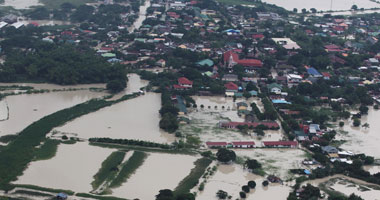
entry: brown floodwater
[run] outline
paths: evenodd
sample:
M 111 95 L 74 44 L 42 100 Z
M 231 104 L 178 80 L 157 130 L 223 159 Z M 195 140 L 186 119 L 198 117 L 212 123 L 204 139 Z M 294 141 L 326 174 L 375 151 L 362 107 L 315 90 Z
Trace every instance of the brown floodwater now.
M 15 134 L 19 132 L 32 123 L 47 115 L 51 114 L 57 111 L 67 108 L 94 98 L 100 97 L 104 95 L 104 93 L 96 92 L 92 92 L 85 90 L 75 91 L 55 92 L 35 94 L 26 94 L 11 96 L 7 96 L 3 101 L 2 105 L 7 104 L 9 109 L 9 119 L 4 121 L 0 121 L 0 136 L 10 134 Z M 4 116 L 7 114 L 2 114 L 0 115 Z M 1 110 L 4 111 L 3 107 Z
M 128 74 L 128 80 L 126 89 L 113 96 L 110 100 L 114 100 L 118 99 L 127 94 L 130 94 L 135 93 L 140 91 L 140 88 L 147 86 L 149 83 L 150 82 L 146 80 L 142 80 L 139 75 L 138 75 L 134 73 L 130 73 L 132 74 Z
M 112 153 L 112 149 L 96 147 L 90 145 L 86 142 L 78 142 L 75 144 L 70 145 L 66 144 L 60 144 L 57 151 L 56 156 L 49 160 L 37 161 L 30 163 L 29 167 L 25 170 L 23 174 L 15 183 L 20 184 L 28 184 L 51 188 L 72 190 L 78 192 L 90 192 L 92 189 L 91 182 L 93 181 L 93 177 L 97 172 L 101 166 L 101 163 Z
M 184 155 L 170 154 L 150 153 L 144 162 L 142 166 L 138 168 L 136 172 L 129 178 L 127 182 L 121 185 L 120 187 L 113 190 L 112 196 L 115 196 L 124 198 L 133 199 L 137 198 L 146 200 L 153 199 L 158 194 L 159 190 L 164 189 L 169 189 L 173 190 L 177 186 L 181 180 L 189 174 L 194 165 L 193 163 L 200 157 Z
M 150 141 L 162 143 L 172 143 L 175 139 L 174 134 L 169 134 L 159 128 L 159 121 L 160 119 L 159 110 L 161 106 L 161 95 L 157 93 L 147 93 L 137 98 L 136 98 L 125 101 L 86 115 L 67 123 L 61 127 L 56 128 L 57 131 L 78 134 L 79 139 L 80 138 L 103 137 L 129 139 L 134 139 Z
M 343 148 L 343 149 L 351 151 L 355 153 L 364 153 L 368 155 L 373 156 L 380 159 L 380 145 L 379 147 L 380 139 L 380 125 L 379 121 L 380 117 L 380 110 L 374 110 L 372 106 L 369 109 L 368 115 L 363 115 L 361 119 L 361 124 L 368 123 L 370 127 L 369 128 L 359 127 L 352 127 L 352 120 L 346 121 L 344 127 L 336 129 L 346 132 L 345 133 L 341 133 L 337 135 L 337 139 L 347 140 L 348 141 L 339 147 Z
M 44 83 L 0 83 L 0 86 L 11 86 L 15 85 L 22 86 L 26 86 L 33 87 L 33 89 L 39 90 L 43 89 L 44 90 L 52 90 L 57 89 L 55 90 L 74 89 L 80 89 L 99 88 L 104 88 L 105 90 L 106 84 L 87 84 L 69 85 L 63 85 Z
M 148 7 L 150 7 L 151 3 L 149 0 L 145 0 L 145 1 L 144 5 L 141 5 L 139 9 L 139 13 L 138 17 L 131 27 L 129 28 L 129 32 L 133 32 L 134 30 L 138 30 L 142 25 L 143 22 L 146 18 L 146 12 Z
M 253 180 L 255 181 L 257 185 L 255 189 L 250 191 L 247 195 L 246 199 L 250 200 L 259 199 L 271 199 L 282 200 L 286 199 L 288 195 L 291 190 L 291 188 L 287 186 L 279 184 L 270 184 L 269 186 L 265 187 L 262 186 L 262 182 L 265 181 L 263 177 L 255 175 L 242 168 L 242 166 L 235 164 L 228 165 L 219 165 L 217 170 L 215 174 L 208 180 L 202 192 L 197 191 L 197 200 L 210 200 L 217 199 L 216 195 L 216 191 L 221 190 L 225 191 L 232 196 L 232 199 L 240 199 L 239 193 L 243 185 L 247 185 L 248 181 Z

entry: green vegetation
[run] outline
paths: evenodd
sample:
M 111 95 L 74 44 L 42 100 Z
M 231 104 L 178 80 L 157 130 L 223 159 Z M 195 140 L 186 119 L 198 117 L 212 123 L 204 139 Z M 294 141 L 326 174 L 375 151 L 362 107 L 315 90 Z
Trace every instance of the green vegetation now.
M 125 164 L 123 164 L 122 168 L 120 171 L 120 172 L 116 178 L 111 182 L 110 187 L 112 188 L 119 187 L 122 183 L 126 182 L 131 175 L 144 163 L 145 159 L 148 155 L 146 153 L 138 151 L 135 151 L 133 154 Z
M 169 149 L 173 146 L 170 145 L 157 143 L 146 141 L 137 140 L 121 139 L 102 138 L 90 138 L 89 140 L 90 142 L 101 143 L 118 144 L 127 145 L 131 145 L 147 147 L 151 147 L 165 149 Z
M 102 163 L 102 165 L 98 172 L 94 175 L 94 180 L 91 184 L 94 190 L 100 186 L 103 182 L 107 181 L 111 181 L 116 176 L 118 171 L 118 167 L 122 162 L 125 156 L 125 152 L 117 151 L 118 152 L 114 152 L 109 156 Z
M 131 95 L 127 95 L 116 101 L 107 101 L 98 99 L 94 99 L 84 103 L 76 105 L 76 106 L 59 111 L 44 117 L 38 121 L 35 122 L 27 127 L 19 133 L 18 137 L 1 150 L 0 155 L 0 188 L 7 190 L 11 187 L 10 182 L 16 180 L 17 176 L 21 175 L 28 165 L 35 157 L 37 149 L 36 147 L 40 145 L 40 143 L 47 139 L 44 137 L 55 127 L 62 125 L 67 122 L 81 116 L 127 99 L 138 96 L 138 94 L 133 94 Z
M 175 189 L 174 192 L 176 194 L 184 194 L 190 192 L 190 190 L 198 184 L 199 180 L 202 176 L 209 165 L 211 164 L 212 160 L 211 160 L 208 158 L 201 158 L 194 162 L 195 166 L 191 171 L 189 175 L 184 178 Z
M 86 193 L 76 193 L 75 196 L 87 198 L 90 198 L 100 200 L 124 200 L 126 199 L 116 197 L 108 196 L 101 196 L 93 195 Z
M 87 3 L 94 2 L 94 0 L 39 0 L 40 2 L 44 4 L 45 7 L 52 9 L 56 9 L 60 8 L 63 3 L 69 3 L 75 6 L 83 5 L 83 4 Z
M 56 140 L 52 140 L 48 139 L 50 140 L 46 140 L 44 144 L 39 148 L 37 149 L 35 153 L 35 157 L 34 160 L 48 160 L 54 157 L 57 151 L 58 146 L 60 143 L 60 141 Z
M 53 189 L 51 188 L 41 187 L 33 185 L 16 184 L 12 185 L 15 187 L 22 188 L 31 189 L 41 191 L 54 193 L 58 193 L 57 194 L 61 192 L 65 193 L 69 195 L 73 195 L 74 193 L 73 191 L 69 190 Z
M 17 139 L 17 135 L 5 135 L 0 137 L 0 142 L 5 143 L 7 143 L 15 139 L 16 137 Z
M 223 3 L 230 5 L 252 5 L 254 4 L 253 1 L 243 0 L 217 0 L 218 2 Z

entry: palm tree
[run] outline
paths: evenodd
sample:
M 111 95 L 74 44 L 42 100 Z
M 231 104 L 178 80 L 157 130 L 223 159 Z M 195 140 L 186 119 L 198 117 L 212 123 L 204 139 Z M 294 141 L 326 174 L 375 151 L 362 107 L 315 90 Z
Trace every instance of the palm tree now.
M 366 129 L 370 127 L 371 126 L 367 123 L 365 123 L 361 126 Z

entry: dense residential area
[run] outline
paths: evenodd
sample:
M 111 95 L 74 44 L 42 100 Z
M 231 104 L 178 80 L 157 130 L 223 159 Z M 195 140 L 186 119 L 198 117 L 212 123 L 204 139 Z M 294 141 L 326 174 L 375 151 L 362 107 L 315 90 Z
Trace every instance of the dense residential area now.
M 305 200 L 314 199 L 343 200 L 377 199 L 380 195 L 380 122 L 380 26 L 379 1 L 365 0 L 359 4 L 323 1 L 319 7 L 307 1 L 295 0 L 286 5 L 276 0 L 120 0 L 38 0 L 28 2 L 20 0 L 2 0 L 0 4 L 0 199 L 89 199 L 110 200 L 133 199 L 150 200 L 270 199 Z

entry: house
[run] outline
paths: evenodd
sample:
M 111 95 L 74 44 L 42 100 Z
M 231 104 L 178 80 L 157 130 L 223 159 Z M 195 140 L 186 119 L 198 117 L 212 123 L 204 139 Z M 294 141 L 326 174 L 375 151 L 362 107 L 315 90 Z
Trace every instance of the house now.
M 215 64 L 214 63 L 212 60 L 208 59 L 205 59 L 203 60 L 202 60 L 196 63 L 197 66 L 201 66 L 204 67 L 202 66 L 211 67 Z
M 297 141 L 304 141 L 309 140 L 309 139 L 308 135 L 303 132 L 305 131 L 294 131 L 294 133 L 296 137 Z
M 163 59 L 159 59 L 161 60 L 158 60 L 155 64 L 160 67 L 165 67 L 166 63 L 167 62 Z
M 326 154 L 336 154 L 340 151 L 336 148 L 331 146 L 325 146 L 321 147 L 322 152 Z
M 233 93 L 238 92 L 238 88 L 239 88 L 236 84 L 232 82 L 229 82 L 224 85 L 226 89 L 226 92 L 235 92 Z
M 228 142 L 206 142 L 206 144 L 208 147 L 209 148 L 226 148 L 228 144 L 226 143 Z
M 56 195 L 56 198 L 59 200 L 66 200 L 68 197 L 68 195 L 64 193 L 60 193 Z
M 287 77 L 287 82 L 290 83 L 300 83 L 302 81 L 302 77 L 300 75 L 292 74 L 288 74 Z
M 277 94 L 281 94 L 282 87 L 281 85 L 276 83 L 271 83 L 273 84 L 270 84 L 267 86 L 268 90 L 268 92 Z
M 194 82 L 189 80 L 185 77 L 181 77 L 179 78 L 178 79 L 178 85 L 183 86 L 181 87 L 192 88 L 193 83 Z
M 234 82 L 238 81 L 238 75 L 232 74 L 225 74 L 222 79 L 223 81 L 227 81 Z
M 296 148 L 298 146 L 298 142 L 296 141 L 266 141 L 262 142 L 262 143 L 264 147 L 273 148 Z
M 236 104 L 238 108 L 238 110 L 247 110 L 248 106 L 247 103 L 243 102 L 239 102 Z
M 307 73 L 308 73 L 310 77 L 316 78 L 320 78 L 323 77 L 322 74 L 319 73 L 316 69 L 312 67 L 307 67 L 306 65 Z
M 276 43 L 280 45 L 287 50 L 294 50 L 301 49 L 301 47 L 295 42 L 289 38 L 272 38 L 272 40 Z
M 320 128 L 318 124 L 310 124 L 309 127 L 309 133 L 312 134 L 318 134 L 316 133 L 320 131 Z
M 187 114 L 187 109 L 185 105 L 185 103 L 182 97 L 182 96 L 177 95 L 176 97 L 177 103 L 176 105 L 179 110 L 178 114 L 181 115 L 183 115 Z
M 249 94 L 252 96 L 257 96 L 258 94 L 258 92 L 253 90 L 248 92 L 250 93 Z
M 253 141 L 239 141 L 237 142 L 233 142 L 231 143 L 233 148 L 255 148 L 255 142 Z
M 264 121 L 262 122 L 220 122 L 219 125 L 222 128 L 226 128 L 235 129 L 239 126 L 246 126 L 255 128 L 260 125 L 262 125 L 270 129 L 277 129 L 279 128 L 279 124 L 277 122 L 273 121 Z
M 231 68 L 237 64 L 239 64 L 243 66 L 252 70 L 253 69 L 261 68 L 263 65 L 263 64 L 260 60 L 254 59 L 240 59 L 238 55 L 234 50 L 232 50 L 225 52 L 223 55 L 224 64 L 229 68 Z

